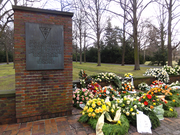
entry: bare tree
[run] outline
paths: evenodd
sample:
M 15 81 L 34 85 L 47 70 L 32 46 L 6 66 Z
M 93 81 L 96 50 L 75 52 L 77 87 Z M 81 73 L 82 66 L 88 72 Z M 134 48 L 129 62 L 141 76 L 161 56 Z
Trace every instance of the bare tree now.
M 165 6 L 168 11 L 168 65 L 171 66 L 172 66 L 172 52 L 180 43 L 179 41 L 173 48 L 172 45 L 172 32 L 174 28 L 172 28 L 172 21 L 176 18 L 180 16 L 180 12 L 179 11 L 176 15 L 174 12 L 177 8 L 178 10 L 178 6 L 179 8 L 180 6 L 179 0 L 165 0 Z M 174 25 L 173 27 L 175 27 Z M 179 20 L 178 21 L 179 23 Z
M 87 24 L 90 29 L 91 29 L 94 34 L 87 34 L 89 35 L 88 37 L 92 39 L 94 39 L 95 42 L 97 46 L 98 50 L 98 59 L 97 66 L 101 66 L 101 46 L 100 42 L 102 33 L 105 27 L 105 24 L 102 23 L 102 21 L 106 22 L 106 20 L 103 20 L 103 16 L 104 16 L 107 8 L 110 2 L 111 1 L 97 0 L 80 0 L 83 5 L 84 8 L 83 9 L 87 18 L 86 24 Z
M 132 24 L 133 28 L 133 34 L 132 34 L 134 41 L 134 59 L 135 63 L 134 70 L 140 70 L 139 60 L 138 37 L 138 27 L 139 21 L 141 17 L 141 15 L 145 8 L 152 2 L 153 2 L 153 0 L 149 0 L 145 2 L 144 0 L 125 0 L 127 1 L 119 0 L 112 0 L 115 2 L 120 4 L 122 9 L 126 11 L 127 15 L 126 16 L 126 20 Z M 115 12 L 109 11 L 112 13 L 114 13 L 119 16 L 123 18 L 125 17 L 121 14 L 119 14 Z M 128 3 L 130 4 L 127 4 Z

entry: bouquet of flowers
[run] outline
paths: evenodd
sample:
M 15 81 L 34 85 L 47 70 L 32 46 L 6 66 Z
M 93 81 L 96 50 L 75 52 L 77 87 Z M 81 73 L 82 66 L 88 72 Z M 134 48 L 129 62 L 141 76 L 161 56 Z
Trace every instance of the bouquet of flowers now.
M 151 88 L 157 87 L 161 87 L 165 85 L 167 85 L 161 81 L 157 80 L 156 80 L 154 81 L 153 81 L 151 85 L 150 84 Z
M 169 75 L 168 74 L 164 69 L 160 68 L 152 68 L 154 69 L 151 68 L 149 69 L 147 69 L 145 73 L 145 74 L 142 75 L 147 76 L 152 76 L 156 78 L 156 79 L 161 81 L 165 83 L 169 82 Z
M 122 84 L 121 91 L 125 91 L 123 90 L 128 91 L 135 91 L 134 86 L 131 84 L 132 83 L 125 80 L 121 82 L 123 83 Z
M 87 88 L 83 88 L 81 89 L 76 89 L 73 93 L 73 99 L 72 103 L 73 101 L 73 106 L 79 108 L 79 104 L 87 104 L 85 103 L 94 97 L 93 93 L 86 89 Z
M 98 92 L 101 91 L 101 85 L 100 85 L 96 82 L 91 81 L 90 85 L 89 83 L 88 86 L 88 90 L 92 92 L 94 95 Z
M 85 88 L 86 86 L 87 75 L 83 69 L 81 69 L 79 73 L 79 77 L 81 86 L 81 88 Z
M 104 99 L 106 99 L 108 97 L 111 102 L 113 100 L 117 97 L 118 93 L 112 86 L 106 86 L 101 89 L 103 90 L 101 90 L 97 93 L 97 97 Z
M 123 75 L 125 76 L 124 77 L 128 78 L 133 77 L 133 74 L 131 73 L 127 73 Z
M 150 109 L 154 109 L 154 107 L 155 107 L 162 104 L 162 100 L 156 97 L 154 94 L 150 94 L 146 93 L 148 94 L 145 93 L 144 95 L 139 98 L 139 102 L 141 102 L 143 106 L 144 104 L 145 107 L 149 107 Z M 165 100 L 163 100 L 166 104 L 168 102 Z
M 170 88 L 166 90 L 160 87 L 153 87 L 155 88 L 151 88 L 147 93 L 147 94 L 151 94 L 154 95 L 152 94 L 159 95 L 163 95 L 167 96 L 168 95 L 172 96 L 172 93 L 170 92 L 171 88 Z
M 176 71 L 173 67 L 166 65 L 164 65 L 163 69 L 170 75 L 178 75 L 178 71 L 177 73 Z
M 174 68 L 176 73 L 178 74 L 176 75 L 180 75 L 180 66 L 178 65 L 177 64 Z
M 100 81 L 99 82 L 103 81 L 108 82 L 108 83 L 112 81 L 120 88 L 121 86 L 121 80 L 120 82 L 121 77 L 116 75 L 115 73 L 109 73 L 105 72 L 107 73 L 100 73 L 96 75 L 90 77 L 94 78 L 94 81 L 98 81 L 96 82 Z
M 144 91 L 148 90 L 149 88 L 148 84 L 144 82 L 143 82 L 138 85 L 138 89 Z

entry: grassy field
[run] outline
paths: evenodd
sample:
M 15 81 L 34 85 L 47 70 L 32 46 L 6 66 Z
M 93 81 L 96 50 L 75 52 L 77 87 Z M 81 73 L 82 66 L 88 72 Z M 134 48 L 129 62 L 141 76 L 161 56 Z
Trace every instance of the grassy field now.
M 6 65 L 0 65 L 0 90 L 8 90 L 15 89 L 15 70 L 13 68 L 13 64 L 8 64 L 10 65 L 4 64 Z
M 123 77 L 125 73 L 131 73 L 134 75 L 132 76 L 138 77 L 143 76 L 143 73 L 145 73 L 146 69 L 150 68 L 148 67 L 139 67 L 142 69 L 137 71 L 132 70 L 134 69 L 134 66 L 124 66 L 109 64 L 101 64 L 101 66 L 97 66 L 97 64 L 95 63 L 84 63 L 80 64 L 75 62 L 73 62 L 73 80 L 78 80 L 79 76 L 78 75 L 80 70 L 83 69 L 86 71 L 86 74 L 91 75 L 93 75 L 102 72 L 112 72 L 118 75 Z M 13 64 L 8 64 L 10 65 L 4 64 L 6 65 L 0 65 L 0 90 L 4 90 L 15 89 L 15 70 L 13 68 Z

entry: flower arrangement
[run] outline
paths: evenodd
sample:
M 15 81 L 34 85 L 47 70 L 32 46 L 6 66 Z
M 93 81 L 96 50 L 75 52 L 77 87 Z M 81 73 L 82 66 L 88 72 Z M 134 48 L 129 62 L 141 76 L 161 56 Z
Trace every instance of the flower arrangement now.
M 178 74 L 176 75 L 180 75 L 180 66 L 178 65 L 177 64 L 174 68 L 176 73 Z
M 168 74 L 164 69 L 160 68 L 152 68 L 154 69 L 151 68 L 149 69 L 147 69 L 145 73 L 145 74 L 142 75 L 147 76 L 152 76 L 156 78 L 156 79 L 161 81 L 165 83 L 169 82 L 169 75 Z
M 131 73 L 127 73 L 123 75 L 125 76 L 124 77 L 128 78 L 133 77 L 133 74 Z
M 91 125 L 93 129 L 95 129 L 97 128 L 96 124 L 97 126 L 99 119 L 101 119 L 100 121 L 102 125 L 103 125 L 102 130 L 104 134 L 113 134 L 111 133 L 122 135 L 127 133 L 129 128 L 129 122 L 127 118 L 122 114 L 120 116 L 119 120 L 115 121 L 113 120 L 118 110 L 120 109 L 115 102 L 105 102 L 104 99 L 97 98 L 95 99 L 89 100 L 81 113 L 82 113 L 82 115 L 79 119 L 79 122 L 87 122 Z M 108 120 L 112 119 L 112 121 L 111 122 Z M 104 115 L 103 116 L 103 117 L 100 116 Z M 106 122 L 109 121 L 108 123 Z
M 138 85 L 138 89 L 144 91 L 148 90 L 149 88 L 148 84 L 144 82 L 143 82 Z
M 167 85 L 161 81 L 157 80 L 156 80 L 154 81 L 153 81 L 151 85 L 150 84 L 151 88 L 157 87 L 161 87 L 165 85 Z
M 128 80 L 123 80 L 125 81 L 122 81 L 122 84 L 121 91 L 125 91 L 123 90 L 128 91 L 135 91 L 134 87 L 131 83 L 131 82 L 126 81 Z
M 97 95 L 97 97 L 104 99 L 106 99 L 108 97 L 110 101 L 115 100 L 118 94 L 118 92 L 111 86 L 106 86 L 102 88 L 103 89 L 99 91 Z
M 94 81 L 99 82 L 103 81 L 108 82 L 114 81 L 114 82 L 120 89 L 121 85 L 121 80 L 120 82 L 121 77 L 116 75 L 115 73 L 109 73 L 105 72 L 107 73 L 100 73 L 96 75 L 92 76 L 91 76 L 93 80 L 94 78 Z
M 162 104 L 161 100 L 158 98 L 153 94 L 144 93 L 144 95 L 139 98 L 139 102 L 141 102 L 143 106 L 143 103 L 145 107 L 149 107 L 151 109 L 155 109 L 153 108 L 161 104 Z M 167 101 L 163 101 L 166 102 L 167 104 Z
M 73 106 L 79 108 L 79 104 L 87 104 L 85 103 L 94 97 L 93 93 L 86 89 L 87 88 L 82 88 L 80 89 L 76 89 L 73 93 L 73 99 L 72 103 L 73 101 Z
M 169 74 L 167 75 L 178 75 L 178 72 L 176 72 L 175 68 L 172 67 L 167 65 L 164 65 L 163 69 Z M 177 67 L 177 69 L 178 69 L 178 68 Z
M 101 85 L 100 85 L 96 82 L 91 81 L 90 85 L 89 83 L 88 86 L 88 90 L 92 92 L 94 95 L 98 92 L 101 91 Z
M 79 77 L 81 86 L 81 88 L 86 88 L 86 83 L 87 75 L 83 69 L 81 69 L 79 73 Z
M 153 87 L 155 88 L 151 88 L 147 93 L 147 94 L 151 94 L 154 95 L 152 94 L 159 95 L 163 95 L 168 96 L 168 95 L 172 96 L 172 93 L 170 92 L 171 88 L 169 88 L 166 90 L 160 87 Z

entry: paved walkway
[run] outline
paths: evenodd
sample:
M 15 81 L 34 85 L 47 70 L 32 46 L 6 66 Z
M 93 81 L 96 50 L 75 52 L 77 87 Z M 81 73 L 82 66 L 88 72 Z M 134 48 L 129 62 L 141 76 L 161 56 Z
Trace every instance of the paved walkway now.
M 10 124 L 0 125 L 0 135 L 95 135 L 95 132 L 88 124 L 80 123 L 77 121 L 80 116 L 80 110 L 74 108 L 73 110 L 73 114 L 72 116 L 64 117 L 60 117 L 49 119 L 41 120 L 32 122 L 22 123 Z M 165 119 L 161 121 L 161 126 L 152 131 L 153 135 L 180 135 L 180 116 L 179 114 L 178 117 L 179 118 L 165 118 Z M 130 126 L 129 133 L 129 135 L 142 135 L 138 133 L 136 127 Z M 179 112 L 177 113 L 180 114 L 180 107 L 178 108 L 174 108 Z

